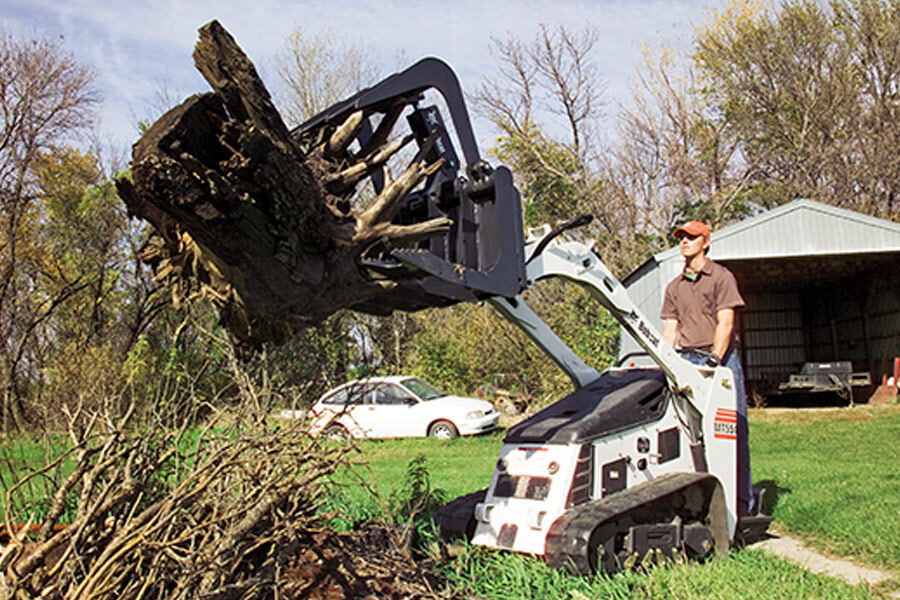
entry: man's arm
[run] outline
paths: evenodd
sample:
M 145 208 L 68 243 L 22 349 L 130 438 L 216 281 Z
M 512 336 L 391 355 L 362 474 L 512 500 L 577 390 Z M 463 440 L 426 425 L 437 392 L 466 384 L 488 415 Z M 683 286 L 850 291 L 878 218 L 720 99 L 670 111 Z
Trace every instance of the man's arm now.
M 732 335 L 734 323 L 734 308 L 724 308 L 717 311 L 717 322 L 714 335 L 713 353 L 722 360 L 728 349 Z
M 662 334 L 663 338 L 674 348 L 676 347 L 677 337 L 677 326 L 678 322 L 677 319 L 668 318 L 665 319 Z

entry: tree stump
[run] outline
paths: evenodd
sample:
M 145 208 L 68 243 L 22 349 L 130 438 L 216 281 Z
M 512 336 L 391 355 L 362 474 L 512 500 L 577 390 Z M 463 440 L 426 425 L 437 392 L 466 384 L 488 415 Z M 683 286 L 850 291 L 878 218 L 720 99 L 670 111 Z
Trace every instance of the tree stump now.
M 215 20 L 201 28 L 194 54 L 195 64 L 214 91 L 191 97 L 162 116 L 134 145 L 130 177 L 117 180 L 118 190 L 130 213 L 150 223 L 154 231 L 142 249 L 142 258 L 152 265 L 157 279 L 168 287 L 175 305 L 203 296 L 218 305 L 222 322 L 240 341 L 252 344 L 289 339 L 297 329 L 319 322 L 337 310 L 368 302 L 397 284 L 388 277 L 373 278 L 359 260 L 448 230 L 452 222 L 442 217 L 406 227 L 391 223 L 404 196 L 440 165 L 424 163 L 420 153 L 397 178 L 388 178 L 380 194 L 365 209 L 350 209 L 356 186 L 412 140 L 391 140 L 388 134 L 379 137 L 377 145 L 354 155 L 346 151 L 364 115 L 355 112 L 340 126 L 324 126 L 315 137 L 320 142 L 301 148 L 282 120 L 253 65 L 224 28 Z

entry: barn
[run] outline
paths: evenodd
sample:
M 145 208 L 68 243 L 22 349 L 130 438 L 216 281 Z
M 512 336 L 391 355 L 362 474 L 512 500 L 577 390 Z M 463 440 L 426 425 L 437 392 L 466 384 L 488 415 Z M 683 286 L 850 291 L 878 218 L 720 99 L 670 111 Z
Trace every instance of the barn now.
M 868 372 L 874 384 L 880 382 L 884 374 L 891 375 L 893 358 L 900 355 L 900 224 L 807 200 L 797 200 L 714 232 L 708 256 L 729 268 L 735 275 L 747 306 L 738 314 L 737 327 L 742 342 L 741 355 L 749 392 L 768 396 L 807 362 L 850 361 L 855 371 Z M 655 254 L 622 281 L 647 317 L 662 326 L 659 316 L 666 284 L 682 270 L 683 260 L 677 247 Z M 621 355 L 638 349 L 636 342 L 623 332 Z

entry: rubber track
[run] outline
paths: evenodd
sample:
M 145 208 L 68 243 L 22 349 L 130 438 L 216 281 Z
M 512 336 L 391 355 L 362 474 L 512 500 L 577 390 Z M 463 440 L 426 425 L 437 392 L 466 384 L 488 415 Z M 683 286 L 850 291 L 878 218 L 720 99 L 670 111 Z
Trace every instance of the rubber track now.
M 554 522 L 548 534 L 545 549 L 545 558 L 549 565 L 557 568 L 562 567 L 575 574 L 592 574 L 596 568 L 591 562 L 590 539 L 595 530 L 604 525 L 632 514 L 644 516 L 657 514 L 667 522 L 672 512 L 669 506 L 668 498 L 692 486 L 715 480 L 711 475 L 696 473 L 671 473 L 606 497 L 579 505 L 567 511 Z M 647 522 L 646 518 L 640 518 L 637 522 Z M 727 550 L 727 532 L 724 544 Z
M 464 537 L 469 540 L 473 537 L 475 526 L 474 510 L 476 504 L 485 500 L 487 488 L 456 498 L 442 507 L 435 516 L 435 520 L 439 526 L 441 537 L 445 539 L 450 539 Z

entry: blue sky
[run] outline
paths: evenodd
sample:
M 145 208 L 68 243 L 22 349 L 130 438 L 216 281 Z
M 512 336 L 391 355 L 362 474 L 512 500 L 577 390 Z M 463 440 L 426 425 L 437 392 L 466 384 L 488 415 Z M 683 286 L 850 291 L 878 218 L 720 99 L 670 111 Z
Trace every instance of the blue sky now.
M 96 69 L 104 96 L 102 134 L 114 144 L 126 147 L 136 139 L 136 120 L 148 116 L 161 86 L 176 99 L 209 89 L 193 66 L 191 55 L 199 27 L 215 17 L 228 29 L 257 66 L 267 84 L 274 87 L 277 78 L 272 65 L 273 56 L 296 26 L 313 33 L 328 27 L 349 40 L 365 42 L 385 63 L 385 75 L 396 69 L 398 52 L 410 63 L 426 55 L 440 56 L 456 70 L 464 89 L 473 89 L 481 77 L 496 73 L 496 62 L 491 53 L 490 36 L 505 38 L 509 33 L 530 40 L 541 23 L 578 28 L 589 23 L 601 33 L 594 53 L 607 90 L 607 112 L 613 113 L 617 102 L 627 100 L 629 87 L 645 47 L 666 42 L 677 48 L 688 44 L 694 27 L 709 18 L 709 7 L 720 5 L 722 0 L 581 0 L 420 1 L 388 0 L 246 0 L 240 2 L 165 0 L 150 2 L 123 0 L 0 0 L 0 22 L 5 29 L 20 35 L 62 36 L 65 48 Z M 487 124 L 475 122 L 479 138 L 488 137 Z

